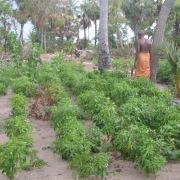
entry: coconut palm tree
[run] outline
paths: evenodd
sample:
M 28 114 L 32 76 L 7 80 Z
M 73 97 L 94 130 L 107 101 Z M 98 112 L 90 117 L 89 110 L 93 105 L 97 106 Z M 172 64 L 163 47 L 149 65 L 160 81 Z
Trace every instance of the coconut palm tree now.
M 96 47 L 97 39 L 97 21 L 100 17 L 100 8 L 97 0 L 87 0 L 80 6 L 84 13 L 86 13 L 89 18 L 94 22 L 95 28 L 95 44 L 94 44 Z
M 98 65 L 98 69 L 102 72 L 105 70 L 103 69 L 107 69 L 111 70 L 112 68 L 112 66 L 110 58 L 108 42 L 108 0 L 99 0 L 100 4 L 100 16 L 99 33 L 99 54 Z
M 83 12 L 82 18 L 80 22 L 80 24 L 84 31 L 84 50 L 86 48 L 87 42 L 86 33 L 86 29 L 91 26 L 91 22 L 89 17 L 84 13 Z

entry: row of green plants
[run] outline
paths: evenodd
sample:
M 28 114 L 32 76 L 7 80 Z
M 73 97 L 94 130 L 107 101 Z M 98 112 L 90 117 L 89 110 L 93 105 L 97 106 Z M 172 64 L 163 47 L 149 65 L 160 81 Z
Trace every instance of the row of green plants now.
M 120 117 L 118 118 L 111 117 L 111 123 L 106 123 L 107 129 L 111 129 L 112 124 L 115 128 L 112 140 L 114 146 L 123 154 L 125 153 L 127 159 L 131 159 L 139 164 L 139 168 L 144 170 L 146 174 L 152 173 L 154 175 L 160 169 L 167 159 L 179 159 L 179 142 L 178 138 L 179 134 L 178 131 L 179 125 L 179 110 L 171 102 L 172 95 L 170 91 L 163 92 L 155 87 L 154 84 L 146 79 L 141 78 L 133 79 L 128 79 L 123 76 L 120 78 L 115 77 L 115 72 L 106 72 L 101 75 L 95 70 L 94 72 L 86 73 L 79 67 L 73 68 L 73 64 L 62 64 L 61 67 L 60 76 L 65 84 L 77 95 L 79 95 L 78 99 L 85 110 L 91 114 L 94 119 L 98 120 L 102 119 L 104 120 L 103 124 L 108 121 L 108 116 L 104 116 L 111 107 L 110 102 L 108 109 L 105 108 L 106 100 L 109 97 L 117 105 L 113 107 Z M 144 139 L 142 135 L 142 144 L 136 143 L 134 147 L 132 147 L 132 141 L 130 137 L 138 136 L 137 132 L 141 132 L 140 137 L 144 132 L 146 135 Z M 170 133 L 175 122 L 178 125 L 175 129 L 176 134 L 174 135 L 166 132 L 168 126 L 168 130 Z M 146 128 L 149 131 L 155 132 L 153 133 L 148 133 L 142 130 Z M 135 128 L 134 132 L 129 130 L 129 127 Z M 103 128 L 102 121 L 100 121 L 100 128 Z M 101 114 L 101 108 L 106 110 Z M 153 147 L 159 144 L 159 149 Z M 97 92 L 97 90 L 105 91 L 103 92 Z M 129 144 L 129 148 L 124 148 Z M 164 138 L 165 134 L 168 139 Z M 111 88 L 107 86 L 111 84 Z M 153 156 L 149 156 L 149 154 L 153 154 Z M 123 137 L 121 141 L 119 138 Z M 112 83 L 109 83 L 110 79 Z M 117 123 L 114 126 L 113 123 Z M 147 158 L 150 161 L 146 161 Z M 98 117 L 100 114 L 101 118 Z M 116 119 L 116 121 L 112 120 Z
M 0 69 L 0 85 L 2 85 L 0 89 L 0 94 L 6 94 L 8 85 L 11 85 L 12 90 L 15 94 L 11 98 L 11 110 L 13 117 L 8 120 L 4 120 L 4 130 L 9 139 L 7 143 L 0 145 L 0 168 L 5 175 L 10 179 L 14 179 L 16 172 L 20 172 L 24 169 L 29 169 L 35 166 L 40 167 L 46 164 L 45 162 L 37 157 L 36 152 L 33 147 L 33 140 L 31 134 L 33 129 L 33 125 L 28 120 L 28 113 L 26 107 L 28 102 L 26 97 L 32 97 L 38 95 L 38 87 L 37 83 L 34 78 L 39 65 L 40 50 L 37 45 L 33 45 L 30 49 L 29 55 L 29 59 L 27 63 L 23 63 L 22 54 L 22 50 L 17 41 L 17 36 L 12 32 L 7 38 L 8 49 L 12 54 L 13 62 L 2 62 Z
M 13 92 L 16 93 L 12 99 L 12 112 L 15 118 L 16 118 L 11 125 L 3 126 L 8 135 L 13 137 L 13 142 L 7 147 L 10 148 L 17 138 L 15 138 L 18 133 L 21 134 L 23 131 L 24 135 L 21 142 L 26 144 L 26 152 L 24 152 L 25 146 L 18 144 L 15 151 L 13 149 L 13 157 L 11 157 L 12 162 L 14 157 L 20 157 L 15 159 L 16 163 L 7 162 L 5 157 L 5 150 L 3 150 L 5 146 L 2 145 L 2 165 L 3 171 L 11 180 L 17 171 L 27 167 L 27 157 L 30 157 L 30 162 L 32 158 L 31 155 L 36 153 L 32 148 L 32 138 L 28 140 L 31 130 L 25 127 L 26 123 L 27 113 L 25 106 L 27 102 L 25 97 L 33 97 L 41 93 L 38 91 L 39 85 L 44 86 L 46 93 L 50 96 L 53 101 L 54 105 L 52 108 L 46 110 L 52 113 L 51 114 L 53 119 L 54 108 L 59 111 L 61 108 L 64 121 L 59 121 L 62 117 L 56 118 L 52 121 L 52 125 L 57 123 L 62 125 L 58 126 L 55 125 L 58 139 L 54 143 L 53 148 L 57 153 L 61 154 L 63 158 L 68 159 L 69 163 L 69 168 L 77 169 L 73 176 L 80 177 L 99 176 L 103 178 L 107 173 L 108 158 L 108 154 L 100 152 L 96 149 L 99 153 L 94 155 L 92 153 L 98 143 L 99 146 L 101 140 L 100 136 L 102 135 L 101 131 L 95 127 L 93 128 L 85 129 L 83 123 L 78 120 L 84 118 L 84 114 L 68 100 L 67 96 L 62 86 L 58 85 L 60 83 L 56 73 L 58 72 L 60 63 L 55 59 L 52 64 L 46 63 L 40 67 L 39 62 L 39 50 L 34 44 L 32 47 L 30 53 L 29 58 L 27 63 L 22 63 L 22 58 L 21 49 L 18 45 L 14 33 L 9 36 L 8 42 L 14 44 L 8 48 L 13 55 L 14 61 L 9 64 L 13 64 L 14 76 L 10 75 L 10 82 Z M 70 128 L 71 130 L 68 137 L 66 131 Z M 14 126 L 18 126 L 13 130 L 8 130 Z M 64 55 L 60 52 L 58 59 Z M 4 169 L 6 164 L 8 164 L 8 169 Z M 70 114 L 77 113 L 77 117 Z M 18 154 L 22 152 L 23 158 Z M 94 132 L 90 137 L 90 132 Z M 16 135 L 12 134 L 16 132 Z M 20 149 L 17 147 L 23 147 Z
M 42 71 L 44 71 L 49 74 L 49 75 L 53 72 L 51 71 L 48 73 L 48 66 L 54 68 L 54 64 L 45 63 L 42 67 L 41 76 L 37 76 L 40 84 L 44 85 L 46 93 L 54 100 L 53 106 L 48 107 L 46 111 L 50 112 L 51 118 L 51 124 L 54 128 L 56 133 L 56 139 L 52 146 L 52 150 L 56 153 L 60 155 L 64 159 L 68 161 L 68 168 L 72 168 L 76 171 L 72 174 L 76 178 L 86 178 L 90 176 L 100 177 L 103 178 L 108 173 L 106 168 L 109 162 L 108 153 L 98 152 L 100 153 L 93 155 L 92 152 L 96 148 L 97 144 L 100 145 L 101 137 L 102 134 L 100 129 L 98 129 L 95 127 L 85 129 L 83 121 L 86 117 L 82 111 L 75 105 L 73 103 L 66 92 L 61 82 L 56 73 L 54 73 L 54 76 L 48 76 L 52 78 L 46 80 L 42 78 L 42 74 L 46 76 Z M 55 66 L 54 72 L 58 72 L 57 66 Z M 93 132 L 91 134 L 88 132 Z M 43 83 L 41 80 L 43 79 Z
M 36 155 L 36 151 L 33 148 L 33 140 L 31 134 L 33 127 L 31 123 L 26 123 L 27 117 L 27 112 L 26 108 L 27 102 L 26 98 L 22 95 L 16 94 L 11 97 L 11 111 L 13 115 L 12 119 L 6 120 L 5 121 L 4 128 L 5 132 L 9 139 L 8 142 L 5 143 L 0 146 L 0 168 L 2 171 L 2 173 L 6 175 L 10 180 L 14 178 L 17 171 L 21 172 L 24 166 L 32 161 Z

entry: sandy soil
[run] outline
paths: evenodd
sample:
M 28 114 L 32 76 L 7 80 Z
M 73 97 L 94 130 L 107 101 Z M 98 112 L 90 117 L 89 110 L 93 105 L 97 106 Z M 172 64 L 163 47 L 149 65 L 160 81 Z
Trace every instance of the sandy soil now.
M 34 130 L 32 134 L 34 141 L 34 146 L 38 153 L 38 157 L 42 159 L 47 162 L 47 166 L 45 166 L 41 169 L 33 169 L 29 171 L 23 171 L 22 174 L 16 174 L 15 180 L 73 180 L 72 175 L 72 170 L 67 168 L 67 162 L 61 159 L 59 155 L 55 154 L 51 151 L 49 147 L 51 146 L 55 139 L 55 134 L 54 129 L 50 126 L 49 121 L 45 121 L 33 119 L 29 120 L 33 122 Z M 180 180 L 180 162 L 175 162 L 171 161 L 165 164 L 161 171 L 156 174 L 158 175 L 154 178 L 151 176 L 146 176 L 142 171 L 138 170 L 137 164 L 130 162 L 124 161 L 121 156 L 116 153 L 111 153 L 110 164 L 107 168 L 108 168 L 109 176 L 103 179 L 110 180 L 119 180 L 117 179 L 124 180 Z M 8 88 L 8 92 L 6 96 L 0 96 L 0 124 L 2 127 L 2 119 L 8 119 L 12 117 L 9 98 L 12 96 L 12 92 L 10 88 Z M 0 144 L 2 144 L 8 140 L 4 132 L 0 132 Z M 92 64 L 83 62 L 83 66 L 84 66 L 86 70 L 92 70 L 95 66 Z M 0 173 L 0 180 L 8 180 L 8 178 Z M 99 180 L 96 178 L 90 178 L 86 180 Z M 87 124 L 91 124 L 91 122 L 87 122 Z

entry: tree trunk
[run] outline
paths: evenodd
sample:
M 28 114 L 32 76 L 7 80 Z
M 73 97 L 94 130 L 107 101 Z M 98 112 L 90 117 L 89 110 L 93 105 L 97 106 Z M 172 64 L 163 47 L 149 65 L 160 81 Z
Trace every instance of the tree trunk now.
M 134 27 L 132 29 L 134 33 L 135 40 L 135 44 L 136 44 L 138 37 L 138 35 L 139 27 L 137 23 L 134 23 Z
M 96 48 L 97 40 L 97 21 L 96 20 L 94 21 L 95 27 L 95 44 L 94 44 Z
M 47 53 L 47 49 L 46 38 L 46 32 L 47 34 L 46 29 L 44 29 L 44 53 Z
M 23 32 L 24 24 L 26 23 L 22 22 L 21 25 L 21 27 L 19 39 L 19 44 L 24 45 L 23 38 Z
M 124 49 L 123 43 L 122 42 L 121 33 L 118 27 L 117 30 L 117 38 L 119 42 L 119 46 L 123 49 Z
M 34 26 L 36 34 L 39 44 L 41 44 L 41 40 L 40 35 L 41 34 L 39 29 L 35 23 Z
M 41 36 L 41 44 L 40 45 L 43 49 L 43 45 L 44 43 L 43 44 L 44 37 L 43 36 L 44 32 L 43 27 L 40 32 Z
M 156 78 L 158 63 L 159 57 L 154 54 L 155 50 L 162 44 L 164 36 L 165 29 L 168 16 L 176 0 L 165 0 L 165 2 L 163 4 L 159 14 L 157 23 L 153 37 L 152 50 L 151 68 L 151 80 L 154 82 L 156 82 Z
M 83 22 L 84 36 L 84 50 L 86 47 L 86 23 L 84 17 L 85 19 L 85 14 L 83 14 Z
M 111 70 L 112 68 L 112 66 L 110 58 L 108 42 L 108 0 L 99 0 L 100 4 L 100 15 L 99 32 L 99 54 L 98 65 L 98 69 L 101 73 L 105 70 L 103 69 L 107 69 Z

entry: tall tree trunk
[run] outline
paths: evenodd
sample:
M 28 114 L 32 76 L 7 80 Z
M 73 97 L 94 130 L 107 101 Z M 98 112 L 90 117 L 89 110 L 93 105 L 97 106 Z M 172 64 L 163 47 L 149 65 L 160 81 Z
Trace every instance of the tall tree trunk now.
M 45 28 L 44 30 L 44 53 L 47 53 L 47 49 L 46 38 L 46 34 L 47 32 Z
M 43 47 L 44 42 L 43 44 L 44 37 L 43 35 L 44 33 L 43 27 L 40 32 L 41 36 L 41 44 L 40 45 L 43 49 Z
M 176 0 L 165 0 L 165 2 L 163 4 L 159 14 L 157 23 L 153 37 L 152 49 L 152 53 L 151 66 L 151 80 L 154 82 L 156 82 L 156 78 L 158 63 L 159 57 L 154 54 L 155 50 L 162 44 L 164 36 L 165 29 L 168 16 Z
M 85 18 L 85 14 L 83 14 L 83 22 L 84 36 L 84 50 L 86 47 L 86 25 Z
M 97 22 L 96 18 L 94 22 L 95 26 L 95 44 L 94 44 L 96 48 L 97 40 Z
M 39 29 L 36 24 L 35 22 L 34 26 L 36 34 L 39 44 L 41 44 L 41 40 L 40 36 L 41 34 Z
M 134 33 L 135 41 L 135 45 L 138 38 L 138 35 L 139 27 L 137 23 L 134 23 L 134 25 L 132 29 Z
M 122 42 L 121 33 L 118 27 L 117 30 L 117 38 L 119 42 L 119 46 L 123 49 L 124 49 L 123 43 Z
M 23 39 L 23 30 L 25 22 L 22 22 L 21 25 L 21 27 L 19 39 L 19 43 L 22 45 L 24 44 Z
M 100 15 L 99 32 L 99 53 L 98 66 L 98 70 L 100 70 L 100 72 L 103 72 L 105 68 L 106 69 L 112 70 L 112 66 L 110 58 L 108 42 L 108 0 L 99 0 L 100 4 Z

